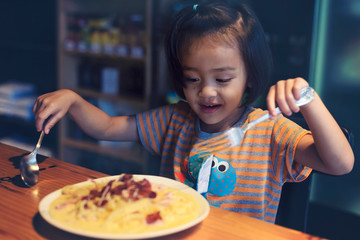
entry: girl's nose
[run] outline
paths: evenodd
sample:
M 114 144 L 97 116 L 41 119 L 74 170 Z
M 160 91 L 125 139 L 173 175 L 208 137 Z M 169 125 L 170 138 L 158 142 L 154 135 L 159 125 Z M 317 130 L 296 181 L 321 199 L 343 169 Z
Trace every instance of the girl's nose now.
M 217 92 L 215 87 L 210 84 L 205 84 L 207 85 L 203 85 L 201 89 L 200 88 L 199 96 L 205 98 L 212 97 L 216 96 Z

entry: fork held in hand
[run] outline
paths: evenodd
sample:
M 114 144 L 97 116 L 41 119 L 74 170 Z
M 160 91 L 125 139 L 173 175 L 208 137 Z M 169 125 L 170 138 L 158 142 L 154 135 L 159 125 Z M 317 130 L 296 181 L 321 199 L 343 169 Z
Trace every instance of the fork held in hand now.
M 212 153 L 222 151 L 228 148 L 233 147 L 239 145 L 243 138 L 245 134 L 245 132 L 257 124 L 269 118 L 271 114 L 267 113 L 262 116 L 254 121 L 251 122 L 242 127 L 233 127 L 227 130 L 223 133 L 215 137 L 205 140 L 200 143 L 195 145 L 195 149 L 196 149 L 200 152 L 208 152 Z M 300 100 L 296 101 L 296 105 L 300 107 L 309 103 L 313 100 L 314 96 L 314 89 L 308 86 L 301 90 L 301 95 Z M 276 111 L 277 114 L 281 113 L 280 109 L 277 106 Z

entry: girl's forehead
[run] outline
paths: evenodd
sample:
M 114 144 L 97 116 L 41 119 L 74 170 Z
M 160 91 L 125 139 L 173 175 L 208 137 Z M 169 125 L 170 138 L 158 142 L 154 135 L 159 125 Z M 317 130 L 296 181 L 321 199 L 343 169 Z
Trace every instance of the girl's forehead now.
M 201 36 L 203 37 L 194 38 L 193 40 L 188 42 L 188 44 L 184 44 L 182 53 L 185 54 L 189 51 L 192 51 L 198 49 L 196 48 L 205 47 L 215 47 L 222 46 L 235 49 L 238 49 L 238 45 L 237 45 L 235 40 L 231 40 L 230 38 L 226 37 L 222 37 L 217 34 L 211 34 L 213 35 Z
M 212 69 L 216 69 L 233 67 L 234 68 L 239 66 L 243 64 L 243 55 L 234 44 L 230 44 L 225 41 L 216 41 L 210 40 L 206 38 L 202 38 L 197 41 L 194 41 L 188 48 L 184 48 L 181 55 L 180 62 L 183 68 Z

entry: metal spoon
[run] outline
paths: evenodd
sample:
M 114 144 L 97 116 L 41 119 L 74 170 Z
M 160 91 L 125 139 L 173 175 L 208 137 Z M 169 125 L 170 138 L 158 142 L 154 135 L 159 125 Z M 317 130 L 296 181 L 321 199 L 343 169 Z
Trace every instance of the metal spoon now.
M 39 149 L 41 145 L 42 140 L 44 136 L 44 131 L 42 131 L 38 141 L 34 149 L 31 153 L 26 155 L 21 158 L 20 163 L 20 169 L 21 177 L 23 181 L 26 185 L 30 187 L 34 185 L 38 182 L 39 172 L 39 167 L 37 163 L 36 156 Z

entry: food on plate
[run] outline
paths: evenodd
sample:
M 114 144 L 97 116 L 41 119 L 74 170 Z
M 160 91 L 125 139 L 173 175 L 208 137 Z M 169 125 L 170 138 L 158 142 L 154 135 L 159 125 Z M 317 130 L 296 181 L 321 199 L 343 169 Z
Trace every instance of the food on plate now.
M 100 181 L 89 180 L 88 184 L 79 186 L 75 185 L 65 186 L 61 191 L 61 195 L 54 200 L 50 205 L 50 216 L 54 219 L 69 227 L 93 232 L 131 234 L 138 233 L 147 233 L 171 228 L 182 225 L 195 219 L 199 216 L 199 205 L 193 197 L 183 191 L 169 187 L 159 183 L 151 183 L 145 178 L 141 179 L 129 174 L 122 174 L 116 179 Z

